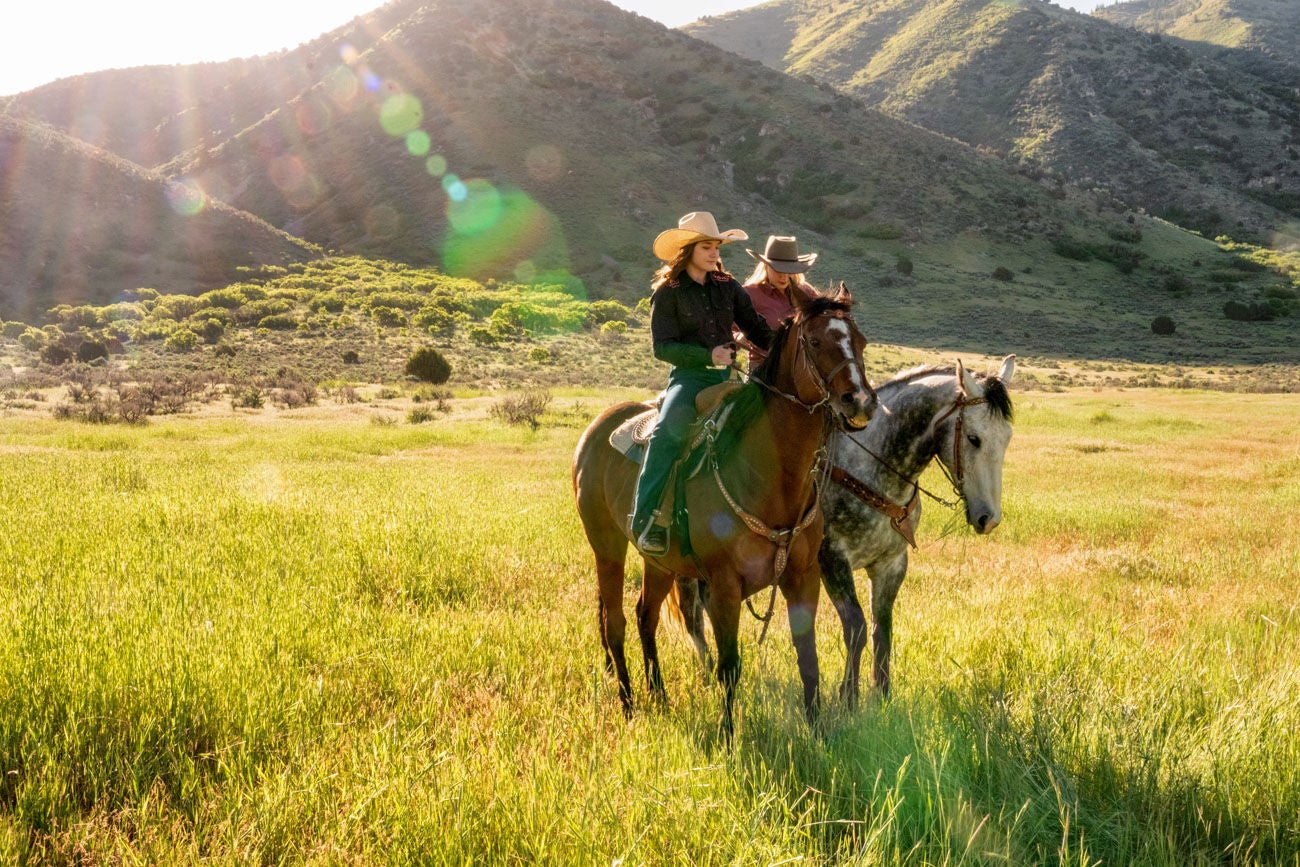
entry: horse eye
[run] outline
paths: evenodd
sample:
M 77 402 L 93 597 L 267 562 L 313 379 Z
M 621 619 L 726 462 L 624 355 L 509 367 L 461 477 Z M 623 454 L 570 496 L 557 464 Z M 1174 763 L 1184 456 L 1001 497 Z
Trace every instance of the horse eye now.
M 981 439 L 976 435 L 968 435 L 967 439 L 970 444 L 975 448 L 979 448 L 981 445 Z

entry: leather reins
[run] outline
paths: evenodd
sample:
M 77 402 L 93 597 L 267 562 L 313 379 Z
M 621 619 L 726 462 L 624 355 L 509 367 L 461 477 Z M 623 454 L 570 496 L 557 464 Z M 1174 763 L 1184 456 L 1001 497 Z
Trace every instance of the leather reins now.
M 959 390 L 958 397 L 950 407 L 934 419 L 932 424 L 936 428 L 955 413 L 953 448 L 953 469 L 951 473 L 941 460 L 939 465 L 960 499 L 957 503 L 944 500 L 921 486 L 917 480 L 908 477 L 870 449 L 850 437 L 849 441 L 867 453 L 885 468 L 913 486 L 914 492 L 907 505 L 902 506 L 885 497 L 841 467 L 833 465 L 830 470 L 831 478 L 871 508 L 889 519 L 891 526 L 913 549 L 917 548 L 911 518 L 920 501 L 921 493 L 949 509 L 955 509 L 964 499 L 964 469 L 962 461 L 962 446 L 964 414 L 966 408 L 988 402 L 985 397 L 969 397 Z

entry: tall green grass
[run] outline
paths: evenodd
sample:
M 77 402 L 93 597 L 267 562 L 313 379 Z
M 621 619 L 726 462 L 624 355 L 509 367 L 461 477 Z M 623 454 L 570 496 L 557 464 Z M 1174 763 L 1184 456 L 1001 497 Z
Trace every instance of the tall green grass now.
M 681 636 L 666 628 L 662 649 L 671 703 L 624 720 L 600 656 L 592 566 L 572 504 L 567 467 L 578 432 L 571 415 L 553 414 L 535 434 L 460 412 L 424 425 L 373 425 L 357 413 L 184 418 L 114 429 L 37 419 L 6 419 L 0 440 L 0 861 L 24 863 L 733 863 L 990 864 L 1266 864 L 1300 862 L 1300 628 L 1294 600 L 1300 559 L 1293 518 L 1300 506 L 1300 429 L 1295 398 L 1150 391 L 1021 396 L 1006 472 L 1004 525 L 988 539 L 954 531 L 950 514 L 930 509 L 896 613 L 895 693 L 850 713 L 833 699 L 844 658 L 830 606 L 818 620 L 827 713 L 823 732 L 807 730 L 784 621 L 758 646 L 758 623 L 744 623 L 738 738 L 730 751 L 716 743 L 719 698 Z M 631 564 L 628 609 L 641 572 Z

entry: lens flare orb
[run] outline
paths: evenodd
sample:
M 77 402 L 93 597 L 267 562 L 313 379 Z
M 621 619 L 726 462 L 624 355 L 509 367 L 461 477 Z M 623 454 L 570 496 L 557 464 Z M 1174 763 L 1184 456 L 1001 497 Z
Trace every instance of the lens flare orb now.
M 165 189 L 166 200 L 170 208 L 179 215 L 192 216 L 197 214 L 203 210 L 207 203 L 207 198 L 204 192 L 197 182 L 189 178 L 181 178 L 169 182 Z
M 423 118 L 423 108 L 419 99 L 408 93 L 399 93 L 385 99 L 380 111 L 380 122 L 385 132 L 394 137 L 404 137 L 418 128 Z

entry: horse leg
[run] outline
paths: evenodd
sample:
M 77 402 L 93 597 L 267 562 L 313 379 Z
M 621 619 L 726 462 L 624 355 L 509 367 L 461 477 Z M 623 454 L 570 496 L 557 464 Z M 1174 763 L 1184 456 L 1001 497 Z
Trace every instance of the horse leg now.
M 869 569 L 872 590 L 873 648 L 874 657 L 873 676 L 875 686 L 882 696 L 887 696 L 890 690 L 891 679 L 890 670 L 892 643 L 892 613 L 897 594 L 905 577 L 908 561 L 905 548 L 895 559 L 882 566 Z
M 781 588 L 787 603 L 792 642 L 795 648 L 802 685 L 805 711 L 810 727 L 817 728 L 820 709 L 819 686 L 819 666 L 816 646 L 815 623 L 818 600 L 821 588 L 816 569 L 809 569 L 784 581 Z
M 657 631 L 663 602 L 673 587 L 674 580 L 673 575 L 646 559 L 642 590 L 636 606 L 638 630 L 643 650 L 647 687 L 651 695 L 662 702 L 666 702 L 666 694 L 661 673 L 657 650 Z
M 839 690 L 839 695 L 849 709 L 855 708 L 858 701 L 861 658 L 866 645 L 866 618 L 856 592 L 851 565 L 845 556 L 829 539 L 825 539 L 819 550 L 819 560 L 822 571 L 822 582 L 841 622 L 846 653 L 845 671 Z
M 619 693 L 625 716 L 631 716 L 633 706 L 629 675 L 624 652 L 626 620 L 623 608 L 624 562 L 621 557 L 616 560 L 597 557 L 596 565 L 599 593 L 600 638 L 605 652 L 605 669 L 614 673 L 618 681 Z
M 704 612 L 708 597 L 708 585 L 703 580 L 678 576 L 675 582 L 673 599 L 689 637 L 694 645 L 703 670 L 706 682 L 714 672 L 714 660 L 705 634 L 704 621 Z
M 720 735 L 727 746 L 731 745 L 734 732 L 734 718 L 733 709 L 736 687 L 741 671 L 738 638 L 741 603 L 738 578 L 733 576 L 730 580 L 711 585 L 709 595 L 709 613 L 713 627 L 718 658 L 717 667 L 717 678 L 724 690 L 723 707 L 719 727 Z

